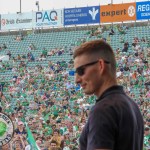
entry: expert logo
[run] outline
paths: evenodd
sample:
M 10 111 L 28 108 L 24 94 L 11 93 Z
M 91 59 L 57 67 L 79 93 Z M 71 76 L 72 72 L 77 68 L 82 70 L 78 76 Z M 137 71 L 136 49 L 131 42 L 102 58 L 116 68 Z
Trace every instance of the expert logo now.
M 9 143 L 13 136 L 14 127 L 12 121 L 11 120 L 6 114 L 0 113 L 0 147 L 1 147 L 6 144 Z
M 128 7 L 128 14 L 131 18 L 132 17 L 134 16 L 136 11 L 134 5 L 133 7 L 132 5 Z
M 102 17 L 107 16 L 114 17 L 115 16 L 126 15 L 126 9 L 121 9 L 123 10 L 114 10 L 110 11 L 112 10 L 108 11 L 106 10 L 105 12 L 101 12 L 101 15 Z

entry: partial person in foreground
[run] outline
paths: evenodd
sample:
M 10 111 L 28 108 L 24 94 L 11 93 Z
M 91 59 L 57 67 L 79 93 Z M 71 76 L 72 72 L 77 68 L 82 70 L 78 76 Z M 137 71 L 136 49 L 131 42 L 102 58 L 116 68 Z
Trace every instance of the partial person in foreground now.
M 143 119 L 139 109 L 136 103 L 129 97 L 125 93 L 122 86 L 117 85 L 116 74 L 116 63 L 115 56 L 112 49 L 109 44 L 108 44 L 102 40 L 96 40 L 94 41 L 86 42 L 76 49 L 73 56 L 74 58 L 74 67 L 76 71 L 75 80 L 77 84 L 80 84 L 85 94 L 89 95 L 93 94 L 97 96 L 96 104 L 92 108 L 87 122 L 83 130 L 79 140 L 80 144 L 80 150 L 142 150 L 143 146 L 144 126 Z

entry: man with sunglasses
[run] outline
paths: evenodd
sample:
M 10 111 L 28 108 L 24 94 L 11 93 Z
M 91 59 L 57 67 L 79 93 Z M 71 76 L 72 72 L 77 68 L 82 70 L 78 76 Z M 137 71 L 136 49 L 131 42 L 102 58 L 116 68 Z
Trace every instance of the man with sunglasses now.
M 76 49 L 73 56 L 74 58 L 74 66 L 76 70 L 75 80 L 77 84 L 80 84 L 85 94 L 91 95 L 93 94 L 97 96 L 96 104 L 92 108 L 87 122 L 81 134 L 80 139 L 80 150 L 142 150 L 143 144 L 143 119 L 139 109 L 136 103 L 132 99 L 127 96 L 123 90 L 122 86 L 117 85 L 116 74 L 116 63 L 115 56 L 112 49 L 109 44 L 108 44 L 102 40 L 96 40 L 94 41 L 86 42 Z

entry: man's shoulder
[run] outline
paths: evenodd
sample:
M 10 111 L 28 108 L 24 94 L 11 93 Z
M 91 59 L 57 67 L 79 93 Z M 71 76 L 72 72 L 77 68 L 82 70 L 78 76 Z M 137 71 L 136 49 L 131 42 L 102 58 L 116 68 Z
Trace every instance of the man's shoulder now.
M 113 94 L 107 95 L 107 96 L 103 98 L 99 101 L 92 107 L 91 112 L 98 114 L 96 113 L 102 113 L 102 114 L 106 113 L 110 113 L 112 115 L 116 114 L 116 115 L 120 116 L 120 114 L 122 111 L 127 113 L 131 112 L 127 110 L 131 110 L 128 108 L 133 108 L 133 110 L 138 109 L 138 107 L 136 103 L 129 97 L 125 94 L 119 93 L 120 94 L 116 93 L 111 93 Z

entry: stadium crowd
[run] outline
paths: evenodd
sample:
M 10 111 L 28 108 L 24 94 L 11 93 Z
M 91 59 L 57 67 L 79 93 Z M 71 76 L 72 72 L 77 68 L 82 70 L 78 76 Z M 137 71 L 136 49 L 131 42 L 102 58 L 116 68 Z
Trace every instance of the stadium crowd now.
M 20 61 L 18 66 L 0 61 L 0 70 L 4 72 L 7 70 L 12 70 L 12 78 L 8 84 L 2 83 L 0 95 L 1 109 L 0 111 L 6 113 L 11 119 L 14 125 L 14 136 L 10 143 L 2 147 L 3 150 L 32 150 L 36 149 L 45 150 L 78 150 L 79 141 L 78 141 L 81 132 L 87 120 L 90 109 L 95 102 L 95 96 L 86 96 L 82 93 L 82 89 L 72 81 L 74 80 L 73 61 L 67 62 L 61 59 L 61 53 L 66 53 L 63 49 L 56 49 L 50 52 L 47 52 L 44 47 L 40 58 L 46 58 L 44 59 L 38 59 L 33 56 L 31 47 L 30 45 L 28 56 L 22 56 L 19 55 L 15 58 L 9 53 L 13 62 Z M 118 27 L 118 33 L 108 34 L 109 38 L 115 34 L 122 34 L 121 42 L 123 46 L 121 50 L 119 46 L 115 51 L 117 62 L 117 76 L 118 84 L 123 85 L 124 88 L 127 94 L 133 98 L 137 103 L 143 115 L 145 128 L 144 131 L 144 150 L 150 149 L 150 70 L 148 61 L 150 57 L 150 39 L 144 37 L 140 39 L 136 36 L 130 45 L 128 41 L 124 41 L 124 34 L 126 34 L 125 30 L 130 30 L 127 28 L 122 28 Z M 78 39 L 75 46 L 76 46 L 95 36 L 101 38 L 107 42 L 110 42 L 109 39 L 103 37 L 103 29 L 101 25 L 97 30 L 91 30 L 91 32 L 87 33 L 87 39 Z M 48 57 L 53 56 L 57 54 L 60 58 L 56 63 L 49 61 L 48 66 L 37 65 L 36 67 L 27 67 L 28 61 L 43 61 Z M 147 43 L 147 47 L 142 47 L 142 42 Z M 70 51 L 71 56 L 73 52 L 73 48 L 72 47 Z M 2 94 L 7 90 L 8 95 Z M 5 77 L 3 77 L 3 81 L 5 81 Z

